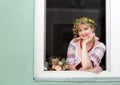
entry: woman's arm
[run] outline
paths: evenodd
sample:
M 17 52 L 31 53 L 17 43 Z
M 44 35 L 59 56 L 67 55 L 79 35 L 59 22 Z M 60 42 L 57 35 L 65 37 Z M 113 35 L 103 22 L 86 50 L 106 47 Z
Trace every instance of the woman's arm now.
M 102 59 L 104 55 L 105 51 L 105 45 L 102 43 L 101 43 L 98 45 L 97 46 L 94 50 L 92 54 L 90 55 L 90 59 L 93 63 L 93 68 L 91 68 L 85 71 L 87 71 L 97 73 L 101 72 L 102 71 L 102 67 L 98 65 L 100 64 L 100 62 Z
M 82 67 L 83 69 L 87 69 L 92 68 L 92 63 L 88 55 L 86 43 L 83 43 L 82 46 L 83 46 L 82 49 L 82 59 L 81 57 L 82 61 L 81 64 L 82 62 Z
M 68 66 L 69 70 L 76 70 L 75 65 L 75 46 L 73 42 L 73 40 L 72 40 L 69 45 L 68 47 L 67 54 L 67 59 L 66 59 Z
M 102 67 L 98 66 L 96 66 L 92 68 L 87 70 L 87 71 L 97 73 L 102 72 Z
M 73 64 L 68 64 L 69 71 L 70 70 L 71 70 L 75 71 L 76 69 L 75 65 Z
M 87 46 L 88 43 L 92 42 L 93 39 L 94 41 L 95 35 L 96 34 L 92 33 L 91 34 L 89 38 L 89 39 L 83 41 L 82 44 L 82 65 L 83 69 L 88 69 L 93 67 L 92 64 L 92 63 L 88 55 Z

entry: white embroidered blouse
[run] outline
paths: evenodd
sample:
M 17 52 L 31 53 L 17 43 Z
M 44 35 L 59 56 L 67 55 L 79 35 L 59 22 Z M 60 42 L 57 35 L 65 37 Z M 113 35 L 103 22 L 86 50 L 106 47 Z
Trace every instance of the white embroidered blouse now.
M 67 60 L 66 58 L 67 64 L 74 64 L 76 67 L 80 62 L 81 64 L 81 59 L 79 55 L 78 54 L 77 44 L 73 41 L 71 41 L 68 47 L 67 56 Z M 102 57 L 103 58 L 105 51 L 105 45 L 101 42 L 95 46 L 91 51 L 89 55 L 90 59 L 93 63 L 94 66 L 99 65 L 101 61 Z

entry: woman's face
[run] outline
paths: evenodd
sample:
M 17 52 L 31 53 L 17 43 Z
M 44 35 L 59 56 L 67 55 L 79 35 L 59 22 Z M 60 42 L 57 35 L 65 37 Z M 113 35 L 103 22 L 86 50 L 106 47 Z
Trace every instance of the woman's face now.
M 93 28 L 92 28 L 87 24 L 80 24 L 78 27 L 78 34 L 81 38 L 81 39 L 85 40 L 89 38 L 91 33 L 93 33 Z

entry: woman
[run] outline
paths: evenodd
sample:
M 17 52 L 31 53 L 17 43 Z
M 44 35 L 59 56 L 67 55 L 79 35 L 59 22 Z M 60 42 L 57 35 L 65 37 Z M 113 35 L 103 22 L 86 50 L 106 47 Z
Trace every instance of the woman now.
M 81 17 L 83 18 L 77 19 L 75 20 L 74 25 L 73 31 L 75 39 L 74 37 L 70 42 L 68 49 L 67 56 L 67 63 L 70 70 L 75 70 L 86 71 L 98 73 L 102 71 L 102 69 L 99 65 L 101 61 L 102 57 L 103 58 L 105 51 L 105 45 L 101 42 L 99 40 L 95 35 L 95 31 L 96 23 L 92 19 L 85 17 Z

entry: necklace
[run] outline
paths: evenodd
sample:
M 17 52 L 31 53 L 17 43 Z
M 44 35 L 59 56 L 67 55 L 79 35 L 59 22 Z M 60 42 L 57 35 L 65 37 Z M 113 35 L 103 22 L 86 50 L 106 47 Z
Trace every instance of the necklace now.
M 89 53 L 91 51 L 94 46 L 95 42 L 95 40 L 92 45 L 88 51 Z M 80 44 L 81 50 L 82 48 L 82 41 L 81 39 Z

